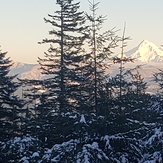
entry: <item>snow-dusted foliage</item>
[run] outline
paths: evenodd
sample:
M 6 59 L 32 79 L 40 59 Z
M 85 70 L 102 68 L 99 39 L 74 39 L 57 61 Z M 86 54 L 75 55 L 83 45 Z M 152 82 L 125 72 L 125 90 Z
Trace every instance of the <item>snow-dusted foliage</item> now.
M 94 162 L 94 163 L 103 161 L 107 162 L 109 159 L 106 155 L 104 151 L 101 149 L 100 148 L 97 142 L 94 142 L 90 144 L 85 143 L 81 143 L 80 140 L 70 140 L 70 141 L 59 144 L 54 145 L 51 149 L 46 149 L 43 157 L 41 163 L 51 162 L 70 163 L 68 162 L 77 163 L 90 163 Z
M 109 159 L 105 153 L 101 148 L 100 150 L 99 144 L 96 142 L 91 143 L 93 144 L 84 144 L 81 150 L 77 155 L 77 158 L 76 163 L 81 163 L 85 162 L 83 163 L 99 162 L 107 162 Z
M 125 163 L 131 162 L 130 163 L 138 162 L 138 161 L 141 156 L 141 147 L 139 143 L 139 140 L 133 139 L 126 136 L 122 134 L 118 134 L 116 135 L 107 135 L 101 138 L 104 142 L 105 143 L 105 147 L 104 149 L 108 157 L 110 162 L 120 163 L 124 162 Z
M 45 149 L 44 155 L 42 159 L 41 163 L 52 162 L 63 162 L 67 163 L 69 162 L 73 162 L 74 151 L 76 150 L 77 142 L 79 141 L 75 140 L 71 140 L 67 142 L 63 142 L 62 144 L 56 144 L 50 149 Z
M 144 139 L 144 144 L 145 150 L 143 156 L 143 157 L 140 161 L 140 163 L 162 163 L 163 161 L 163 133 L 162 126 L 163 128 L 162 124 L 161 127 L 159 124 L 159 127 L 155 127 L 149 131 Z
M 161 163 L 163 160 L 163 135 L 162 124 L 155 117 L 158 113 L 158 109 L 152 109 L 152 107 L 147 109 L 148 116 L 152 118 L 148 121 L 146 121 L 146 117 L 142 118 L 141 120 L 129 118 L 129 116 L 125 117 L 126 116 L 97 116 L 93 114 L 82 114 L 71 112 L 63 113 L 59 115 L 55 115 L 51 124 L 47 120 L 47 126 L 46 130 L 40 131 L 42 130 L 41 126 L 37 132 L 38 138 L 36 136 L 36 133 L 33 133 L 33 136 L 29 136 L 16 137 L 6 142 L 0 142 L 1 146 L 1 152 L 0 156 L 1 162 L 12 162 L 14 161 L 22 163 L 28 163 L 32 162 L 39 163 L 45 163 L 49 162 L 60 163 L 126 163 L 157 163 L 155 162 Z M 46 134 L 46 131 L 50 129 L 52 130 Z M 154 114 L 154 117 L 151 115 Z M 43 138 L 39 140 L 39 138 Z
M 38 162 L 37 161 L 40 156 L 39 145 L 39 141 L 35 138 L 32 137 L 28 135 L 28 136 L 19 137 L 15 137 L 12 139 L 6 142 L 3 142 L 1 147 L 1 151 L 0 160 L 2 160 L 2 162 L 15 162 L 28 163 L 32 161 L 34 162 Z

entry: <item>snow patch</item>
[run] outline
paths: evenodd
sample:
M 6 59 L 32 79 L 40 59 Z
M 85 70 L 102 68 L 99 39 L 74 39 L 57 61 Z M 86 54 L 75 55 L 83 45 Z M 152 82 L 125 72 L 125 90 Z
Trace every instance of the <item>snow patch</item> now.
M 84 115 L 82 114 L 81 116 L 80 123 L 85 123 L 86 125 L 86 121 Z

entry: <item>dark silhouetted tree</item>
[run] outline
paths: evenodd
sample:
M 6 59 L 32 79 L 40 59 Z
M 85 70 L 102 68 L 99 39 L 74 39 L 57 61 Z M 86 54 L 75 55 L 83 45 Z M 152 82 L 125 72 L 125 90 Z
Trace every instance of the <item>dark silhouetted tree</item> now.
M 75 80 L 79 77 L 76 74 L 76 68 L 80 66 L 79 64 L 83 59 L 82 55 L 84 51 L 82 47 L 87 36 L 86 32 L 85 19 L 83 12 L 78 11 L 79 9 L 79 3 L 74 3 L 70 1 L 65 0 L 61 0 L 56 2 L 59 5 L 60 9 L 59 11 L 55 11 L 55 15 L 48 15 L 50 19 L 45 19 L 45 23 L 49 23 L 53 26 L 53 30 L 48 33 L 53 37 L 49 39 L 43 39 L 43 43 L 50 43 L 50 47 L 45 55 L 44 59 L 39 58 L 38 62 L 41 66 L 42 72 L 48 76 L 44 81 L 44 86 L 47 90 L 49 96 L 46 99 L 46 106 L 49 105 L 57 110 L 61 111 L 68 110 L 74 106 L 76 102 L 75 98 L 72 93 L 77 90 L 78 84 Z
M 10 58 L 6 58 L 6 56 L 7 52 L 1 52 L 0 50 L 0 77 L 1 75 L 0 82 L 0 127 L 1 125 L 0 132 L 0 140 L 4 140 L 9 139 L 15 135 L 19 133 L 19 128 L 21 124 L 21 119 L 20 121 L 21 113 L 21 109 L 23 106 L 23 101 L 22 101 L 15 95 L 14 94 L 20 85 L 18 82 L 14 81 L 16 79 L 16 75 L 14 76 L 9 76 L 9 72 L 12 65 L 13 64 Z
M 89 102 L 93 105 L 97 116 L 99 114 L 100 110 L 104 106 L 106 101 L 108 97 L 104 86 L 105 85 L 105 81 L 106 71 L 108 68 L 108 63 L 110 55 L 114 53 L 112 51 L 116 46 L 117 48 L 117 43 L 120 39 L 116 36 L 116 32 L 114 29 L 106 31 L 101 34 L 101 29 L 103 24 L 105 20 L 105 17 L 101 15 L 99 16 L 96 15 L 96 11 L 98 8 L 99 3 L 88 1 L 89 2 L 90 10 L 92 13 L 91 15 L 87 14 L 87 18 L 90 23 L 91 23 L 90 28 L 88 28 L 89 34 L 89 39 L 88 44 L 91 50 L 90 54 L 91 56 L 90 62 L 92 69 L 91 80 L 92 80 L 90 88 L 94 88 L 89 92 L 91 92 L 90 97 L 91 97 Z

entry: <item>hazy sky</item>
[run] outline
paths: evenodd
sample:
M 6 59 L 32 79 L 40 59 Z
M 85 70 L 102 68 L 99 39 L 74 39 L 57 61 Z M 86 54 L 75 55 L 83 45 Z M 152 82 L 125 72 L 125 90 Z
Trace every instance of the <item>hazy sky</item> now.
M 44 17 L 48 18 L 46 14 L 52 14 L 57 9 L 56 0 L 0 0 L 0 43 L 2 51 L 8 51 L 8 56 L 14 61 L 19 61 L 27 63 L 36 63 L 38 57 L 43 57 L 43 53 L 48 49 L 49 45 L 39 45 L 38 42 L 44 38 L 48 37 L 48 31 L 53 28 L 49 24 L 45 24 L 43 19 Z M 142 40 L 146 39 L 154 43 L 159 47 L 163 42 L 163 0 L 98 0 L 94 2 L 100 2 L 99 7 L 98 14 L 102 15 L 106 15 L 107 20 L 105 22 L 103 30 L 107 30 L 115 27 L 118 29 L 123 29 L 124 23 L 125 22 L 127 23 L 126 36 L 130 36 L 132 40 L 128 42 L 128 46 L 126 49 L 126 51 L 138 45 Z M 89 12 L 89 8 L 87 0 L 81 0 L 81 9 Z M 119 33 L 121 36 L 122 30 Z

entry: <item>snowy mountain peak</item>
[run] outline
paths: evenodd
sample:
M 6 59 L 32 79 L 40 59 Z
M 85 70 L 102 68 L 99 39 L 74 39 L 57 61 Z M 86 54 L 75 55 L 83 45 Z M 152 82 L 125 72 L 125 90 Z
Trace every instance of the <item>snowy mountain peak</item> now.
M 153 44 L 153 43 L 145 39 L 139 44 Z
M 148 40 L 144 40 L 139 44 L 139 48 L 149 48 L 158 49 L 158 47 L 153 43 L 148 41 Z
M 153 43 L 147 40 L 143 40 L 138 46 L 131 50 L 127 52 L 126 51 L 126 55 L 136 59 L 143 62 L 162 62 L 163 60 L 163 50 L 162 50 Z

